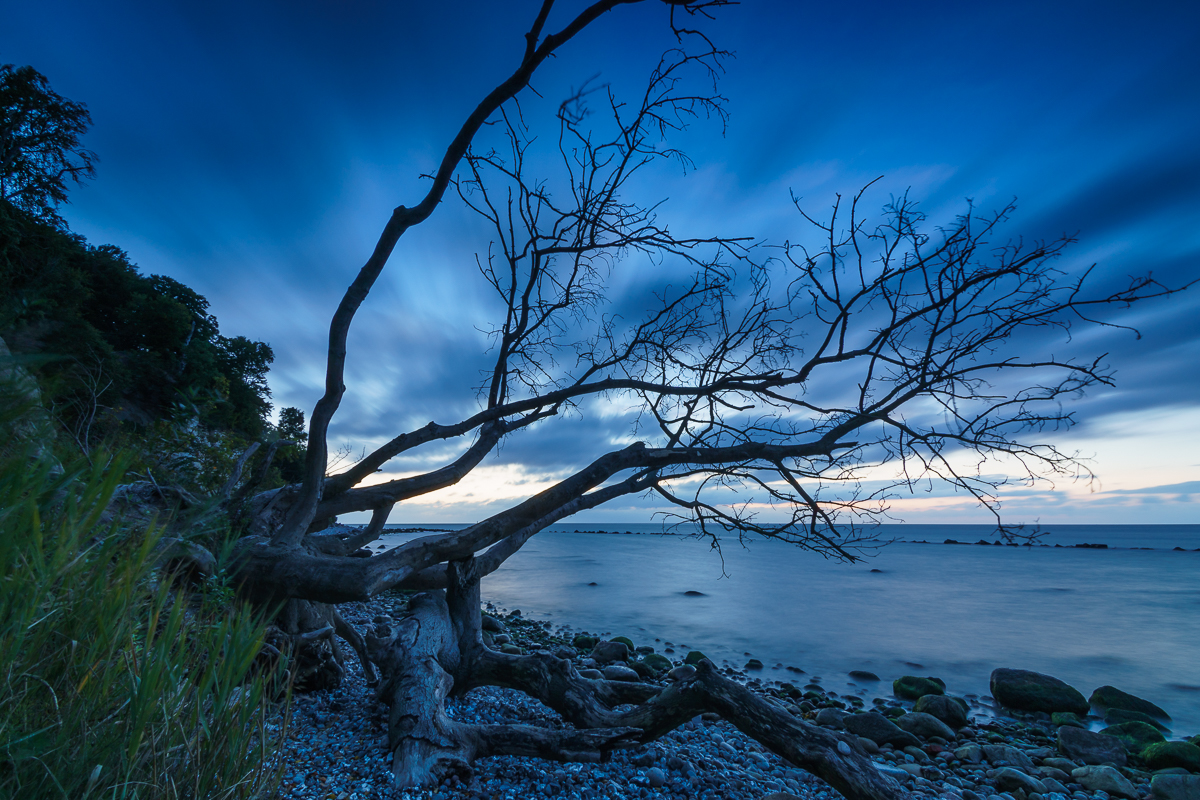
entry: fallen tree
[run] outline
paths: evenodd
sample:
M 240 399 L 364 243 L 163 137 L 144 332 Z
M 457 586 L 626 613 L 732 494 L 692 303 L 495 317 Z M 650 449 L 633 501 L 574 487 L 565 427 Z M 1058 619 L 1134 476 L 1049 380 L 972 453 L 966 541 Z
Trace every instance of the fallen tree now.
M 485 646 L 480 629 L 480 583 L 545 527 L 623 496 L 652 493 L 706 537 L 731 532 L 785 540 L 829 556 L 854 560 L 865 523 L 879 517 L 894 490 L 936 478 L 971 494 L 997 514 L 996 482 L 961 456 L 1004 457 L 1035 475 L 1071 472 L 1078 466 L 1041 436 L 1072 421 L 1060 401 L 1112 379 L 1102 360 L 1040 356 L 1042 340 L 1095 317 L 1094 311 L 1167 292 L 1147 277 L 1097 296 L 1053 266 L 1068 240 L 1021 245 L 998 237 L 1009 208 L 982 218 L 972 210 L 930 234 L 914 202 L 895 199 L 874 222 L 862 214 L 862 192 L 821 220 L 799 211 L 818 236 L 817 246 L 765 248 L 742 236 L 678 236 L 647 206 L 627 197 L 634 174 L 679 154 L 661 142 L 700 117 L 724 119 L 716 90 L 692 91 L 719 75 L 725 54 L 692 25 L 724 2 L 599 0 L 549 34 L 553 0 L 544 0 L 527 34 L 521 62 L 470 114 L 444 154 L 421 201 L 394 209 L 373 252 L 344 295 L 330 326 L 324 394 L 311 414 L 303 481 L 271 491 L 226 491 L 226 508 L 246 531 L 238 546 L 237 575 L 246 596 L 263 605 L 280 603 L 279 642 L 313 656 L 301 669 L 319 685 L 340 679 L 338 636 L 350 644 L 391 709 L 390 736 L 397 786 L 431 785 L 485 755 L 514 754 L 561 760 L 601 759 L 613 749 L 651 741 L 702 712 L 715 712 L 787 760 L 822 777 L 851 800 L 895 798 L 905 790 L 878 772 L 853 742 L 804 722 L 702 664 L 675 670 L 669 685 L 585 679 L 564 658 L 499 653 Z M 347 336 L 354 318 L 404 233 L 428 219 L 450 190 L 492 226 L 494 239 L 479 268 L 504 308 L 491 329 L 493 365 L 480 389 L 478 413 L 401 432 L 341 472 L 327 476 L 329 426 L 344 396 Z M 463 530 L 427 535 L 378 555 L 362 557 L 396 505 L 457 483 L 508 439 L 570 413 L 585 414 L 592 402 L 624 403 L 639 415 L 630 443 L 602 454 L 544 490 Z M 595 20 L 628 4 L 663 14 L 679 46 L 664 55 L 637 102 L 625 104 L 611 92 L 579 92 L 557 107 L 558 183 L 533 173 L 536 139 L 513 104 L 542 64 Z M 466 725 L 445 715 L 445 699 L 485 684 L 525 691 L 562 715 L 572 729 Z M 663 277 L 639 319 L 605 312 L 610 274 L 624 263 L 649 262 Z M 342 620 L 335 607 L 395 589 L 422 590 L 401 620 L 382 619 L 365 637 Z M 421 474 L 367 482 L 395 457 L 450 441 L 463 443 L 459 456 Z M 366 511 L 372 523 L 348 538 L 322 533 L 339 514 Z M 587 105 L 602 101 L 604 123 L 590 128 Z M 486 124 L 499 145 L 476 145 Z

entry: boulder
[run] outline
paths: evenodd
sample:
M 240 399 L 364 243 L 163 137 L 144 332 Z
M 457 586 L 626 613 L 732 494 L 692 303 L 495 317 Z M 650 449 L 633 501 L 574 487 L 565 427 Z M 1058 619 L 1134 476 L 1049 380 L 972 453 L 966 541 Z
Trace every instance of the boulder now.
M 1157 800 L 1200 800 L 1200 775 L 1174 775 L 1160 774 L 1154 776 L 1151 781 L 1151 790 L 1153 797 Z
M 931 677 L 903 676 L 893 682 L 893 690 L 895 695 L 904 699 L 916 700 L 925 695 L 930 694 L 939 695 L 944 694 L 945 684 L 941 679 Z
M 1032 793 L 1045 794 L 1048 790 L 1041 781 L 1017 769 L 1010 767 L 1005 767 L 997 770 L 990 775 L 997 788 L 1002 791 L 1011 792 L 1021 788 L 1027 795 Z
M 1156 770 L 1174 767 L 1180 767 L 1195 773 L 1200 773 L 1200 747 L 1188 742 L 1172 741 L 1149 744 L 1141 753 L 1141 757 L 1151 769 Z
M 1104 765 L 1089 765 L 1075 769 L 1072 773 L 1072 778 L 1086 788 L 1092 791 L 1103 791 L 1109 794 L 1134 800 L 1138 797 L 1137 791 L 1131 782 L 1113 767 Z
M 617 637 L 612 637 L 611 641 L 618 642 L 625 644 L 631 653 L 635 650 L 634 644 L 630 638 L 623 636 L 615 636 Z
M 1126 749 L 1119 739 L 1079 728 L 1064 726 L 1058 729 L 1058 749 L 1069 758 L 1088 764 L 1113 764 L 1124 767 L 1127 761 Z
M 872 672 L 863 670 L 853 670 L 848 673 L 852 679 L 863 681 L 869 681 L 878 682 L 881 678 Z
M 597 637 L 586 634 L 577 634 L 573 639 L 572 643 L 577 648 L 583 650 L 589 650 L 595 647 L 599 640 Z
M 990 681 L 991 692 L 996 701 L 1015 710 L 1044 712 L 1067 711 L 1085 716 L 1090 710 L 1088 702 L 1079 691 L 1060 680 L 1051 676 L 1031 671 L 1005 668 L 993 670 Z
M 1149 715 L 1140 712 L 1121 709 L 1108 709 L 1104 715 L 1104 720 L 1107 725 L 1118 725 L 1127 722 L 1139 722 L 1151 725 L 1160 731 L 1165 733 L 1169 732 L 1169 728 L 1157 719 Z
M 873 711 L 861 714 L 849 714 L 842 718 L 842 724 L 845 729 L 856 735 L 870 739 L 880 745 L 885 744 L 891 744 L 899 749 L 908 746 L 920 746 L 920 740 L 912 734 L 905 731 L 883 716 Z
M 684 659 L 684 663 L 688 665 L 694 665 L 708 658 L 701 651 L 689 651 Z
M 937 694 L 926 694 L 918 699 L 914 706 L 914 711 L 931 715 L 955 730 L 964 727 L 968 721 L 967 709 L 965 701 L 945 695 Z
M 1101 709 L 1111 709 L 1138 712 L 1158 719 L 1167 720 L 1172 719 L 1164 710 L 1153 703 L 1144 699 L 1117 689 L 1111 686 L 1106 685 L 1100 687 L 1094 691 L 1088 701 L 1091 705 Z
M 1030 770 L 1035 767 L 1032 761 L 1021 749 L 1008 745 L 989 744 L 982 746 L 983 756 L 994 765 L 1004 764 Z
M 670 670 L 672 667 L 672 662 L 666 657 L 657 653 L 652 653 L 645 656 L 642 660 L 643 663 L 657 674 Z
M 817 724 L 841 728 L 843 727 L 843 719 L 850 714 L 840 709 L 832 708 L 822 708 L 816 715 L 815 720 Z
M 930 714 L 918 711 L 914 711 L 897 718 L 895 724 L 903 730 L 925 739 L 935 736 L 951 741 L 957 738 L 953 730 L 942 721 Z
M 1055 712 L 1051 714 L 1051 724 L 1057 727 L 1068 726 L 1083 728 L 1087 728 L 1087 724 L 1076 714 L 1069 712 Z
M 1159 742 L 1165 742 L 1165 737 L 1155 727 L 1146 723 L 1134 721 L 1106 727 L 1100 733 L 1104 735 L 1114 737 L 1121 741 L 1127 750 L 1133 754 L 1141 753 L 1147 746 Z
M 507 630 L 501 621 L 487 614 L 481 614 L 481 626 L 482 630 L 497 633 L 503 633 Z
M 624 662 L 629 658 L 630 648 L 625 643 L 614 641 L 600 641 L 594 647 L 591 653 L 591 657 L 600 663 L 606 663 L 619 661 Z

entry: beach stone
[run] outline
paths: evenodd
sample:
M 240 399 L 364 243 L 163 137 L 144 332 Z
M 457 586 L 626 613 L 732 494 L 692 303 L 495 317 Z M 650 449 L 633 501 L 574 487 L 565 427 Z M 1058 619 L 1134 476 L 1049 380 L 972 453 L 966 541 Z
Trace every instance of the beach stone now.
M 507 630 L 501 621 L 487 614 L 481 614 L 481 626 L 482 630 L 497 633 L 503 633 Z
M 863 670 L 853 670 L 848 673 L 850 678 L 862 681 L 874 681 L 876 682 L 882 680 L 875 673 Z
M 682 665 L 674 668 L 667 674 L 668 678 L 674 681 L 681 681 L 689 679 L 696 674 L 696 668 L 691 665 Z
M 1105 765 L 1089 765 L 1075 769 L 1072 773 L 1072 778 L 1086 788 L 1093 791 L 1103 791 L 1109 794 L 1134 800 L 1138 797 L 1137 791 L 1131 782 L 1113 767 Z
M 1151 725 L 1160 731 L 1165 733 L 1169 732 L 1169 728 L 1157 719 L 1147 714 L 1135 711 L 1120 709 L 1110 709 L 1105 712 L 1104 717 L 1105 723 L 1110 726 L 1117 725 L 1128 722 L 1139 722 Z
M 1157 742 L 1165 742 L 1165 737 L 1155 727 L 1146 723 L 1137 721 L 1123 723 L 1104 728 L 1099 732 L 1103 735 L 1114 737 L 1121 741 L 1129 752 L 1135 754 L 1141 753 L 1146 747 Z
M 963 762 L 977 764 L 981 762 L 984 758 L 982 749 L 979 745 L 973 744 L 969 744 L 958 748 L 953 751 L 956 759 Z
M 933 694 L 927 694 L 917 699 L 913 711 L 930 714 L 953 729 L 965 727 L 968 721 L 967 709 L 965 701 L 945 695 Z
M 1013 746 L 1000 744 L 982 745 L 983 756 L 992 764 L 1003 762 L 1009 765 L 1028 770 L 1034 770 L 1034 765 L 1031 759 L 1021 750 Z
M 649 784 L 652 788 L 661 788 L 666 782 L 666 776 L 662 769 L 655 767 L 651 767 L 646 772 L 646 777 Z
M 603 673 L 597 669 L 589 668 L 580 670 L 578 673 L 581 677 L 596 680 L 603 679 Z
M 816 713 L 815 721 L 819 725 L 825 725 L 839 728 L 843 728 L 843 719 L 851 714 L 840 709 L 832 708 L 823 708 Z
M 500 652 L 507 654 L 520 655 L 524 653 L 524 651 L 520 646 L 510 643 L 506 643 L 501 646 Z
M 672 662 L 664 656 L 656 653 L 652 653 L 645 656 L 642 660 L 643 663 L 657 674 L 670 670 L 672 667 Z
M 1060 680 L 1051 676 L 1031 671 L 1005 668 L 999 668 L 992 672 L 990 680 L 991 692 L 996 701 L 1010 708 L 1025 711 L 1038 711 L 1050 713 L 1057 711 L 1068 711 L 1084 716 L 1091 710 L 1088 702 L 1079 691 Z
M 903 730 L 886 718 L 874 711 L 861 714 L 849 714 L 842 718 L 842 726 L 851 733 L 870 739 L 880 745 L 889 744 L 899 748 L 910 746 L 919 747 L 920 742 L 914 735 Z
M 1070 781 L 1070 772 L 1052 766 L 1044 765 L 1037 768 L 1037 772 L 1045 779 L 1049 778 L 1059 781 Z M 1072 771 L 1075 767 L 1072 764 Z
M 948 741 L 956 738 L 954 731 L 946 724 L 931 714 L 915 711 L 898 718 L 895 724 L 904 730 L 923 738 L 938 737 Z
M 1048 790 L 1041 781 L 1013 767 L 1004 767 L 994 771 L 990 776 L 999 790 L 1011 792 L 1020 789 L 1028 795 L 1034 793 L 1043 794 Z
M 572 643 L 577 649 L 588 650 L 595 647 L 599 640 L 597 637 L 585 634 L 578 634 L 573 638 Z
M 1041 779 L 1049 793 L 1058 793 L 1064 795 L 1070 795 L 1071 793 L 1063 783 L 1071 781 L 1069 775 L 1062 781 L 1053 777 L 1045 776 Z
M 608 641 L 600 641 L 594 647 L 591 653 L 591 657 L 600 663 L 605 663 L 617 661 L 625 661 L 629 658 L 630 649 L 624 642 L 620 642 L 613 640 Z
M 618 642 L 625 644 L 630 652 L 631 653 L 635 651 L 635 647 L 633 641 L 629 637 L 621 636 L 612 637 L 611 641 Z
M 1131 711 L 1166 720 L 1172 719 L 1167 712 L 1152 702 L 1128 693 L 1111 686 L 1106 685 L 1098 688 L 1093 692 L 1088 702 L 1098 708 Z
M 701 651 L 689 651 L 683 660 L 686 665 L 694 665 L 707 658 Z
M 1151 780 L 1151 790 L 1153 797 L 1159 800 L 1200 800 L 1200 775 L 1171 775 L 1162 774 L 1154 776 Z
M 1065 725 L 1080 728 L 1087 728 L 1086 723 L 1078 716 L 1071 712 L 1053 712 L 1051 715 L 1051 724 L 1057 727 Z
M 764 667 L 763 663 L 761 660 L 754 658 L 749 659 L 744 668 L 750 670 L 762 670 Z
M 602 670 L 602 674 L 605 679 L 617 681 L 637 681 L 641 678 L 636 671 L 627 666 L 620 664 L 611 664 Z
M 904 699 L 916 700 L 925 695 L 930 694 L 940 695 L 944 694 L 945 686 L 944 682 L 939 679 L 931 677 L 903 676 L 893 682 L 893 690 L 895 695 Z
M 1058 750 L 1070 758 L 1088 764 L 1098 764 L 1107 763 L 1124 766 L 1127 760 L 1126 750 L 1121 741 L 1113 737 L 1079 728 L 1065 726 L 1058 728 Z
M 1050 756 L 1040 759 L 1043 766 L 1054 768 L 1062 771 L 1068 776 L 1079 764 L 1069 759 Z
M 1173 741 L 1149 744 L 1141 753 L 1141 757 L 1152 770 L 1156 770 L 1173 767 L 1180 767 L 1193 772 L 1200 772 L 1200 747 L 1188 742 Z

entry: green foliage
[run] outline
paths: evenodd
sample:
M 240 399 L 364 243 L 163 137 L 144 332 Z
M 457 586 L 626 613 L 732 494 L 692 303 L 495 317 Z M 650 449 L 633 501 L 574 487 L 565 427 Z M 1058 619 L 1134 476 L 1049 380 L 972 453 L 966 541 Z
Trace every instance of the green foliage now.
M 178 423 L 200 422 L 204 427 L 246 440 L 260 439 L 269 431 L 266 418 L 271 408 L 266 376 L 274 356 L 269 345 L 242 337 L 223 337 L 203 295 L 166 276 L 143 276 L 120 249 L 109 245 L 94 247 L 72 233 L 38 221 L 9 204 L 0 202 L 0 333 L 14 353 L 39 359 L 35 372 L 64 427 L 85 452 L 104 440 L 112 440 L 120 426 L 145 426 L 163 418 Z
M 0 64 L 0 197 L 33 216 L 59 226 L 64 225 L 55 208 L 67 200 L 67 182 L 94 177 L 95 154 L 81 147 L 80 139 L 92 122 L 84 104 L 66 99 L 52 91 L 46 78 L 30 66 L 18 67 Z
M 277 777 L 266 764 L 284 732 L 268 722 L 274 712 L 267 693 L 281 675 L 278 668 L 256 670 L 264 631 L 261 618 L 235 603 L 228 585 L 218 580 L 189 593 L 157 575 L 155 564 L 159 531 L 142 529 L 106 519 L 105 511 L 123 465 L 59 470 L 31 459 L 32 449 L 11 448 L 0 461 L 0 705 L 0 796 L 28 798 L 249 798 L 271 795 Z M 0 422 L 0 436 L 15 417 L 9 412 Z
M 300 408 L 287 407 L 281 410 L 277 430 L 279 438 L 300 443 L 300 444 L 281 448 L 275 459 L 282 482 L 295 483 L 302 481 L 306 452 L 307 432 L 304 413 Z

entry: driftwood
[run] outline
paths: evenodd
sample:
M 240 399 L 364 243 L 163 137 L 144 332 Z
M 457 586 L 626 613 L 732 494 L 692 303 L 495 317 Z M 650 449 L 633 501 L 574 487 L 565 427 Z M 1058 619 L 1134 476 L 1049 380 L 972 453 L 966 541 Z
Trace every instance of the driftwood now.
M 397 788 L 432 786 L 452 775 L 469 779 L 474 759 L 492 755 L 523 755 L 561 761 L 602 761 L 614 750 L 649 743 L 704 712 L 716 713 L 790 763 L 825 780 L 850 800 L 894 800 L 908 795 L 905 789 L 879 771 L 854 740 L 812 725 L 720 674 L 710 661 L 673 672 L 677 680 L 666 686 L 580 677 L 570 661 L 547 654 L 511 655 L 492 651 L 483 644 L 480 627 L 479 583 L 473 558 L 448 564 L 448 588 L 416 594 L 400 621 L 381 616 L 367 639 L 368 652 L 383 676 L 376 695 L 390 706 L 389 739 Z M 453 720 L 446 714 L 446 699 L 485 684 L 521 690 L 559 713 L 573 728 L 554 730 L 523 725 L 474 725 Z M 630 704 L 634 707 L 616 711 L 617 706 Z

